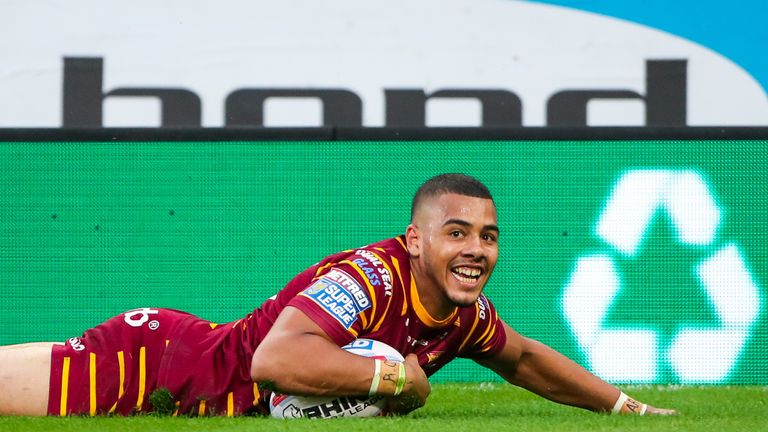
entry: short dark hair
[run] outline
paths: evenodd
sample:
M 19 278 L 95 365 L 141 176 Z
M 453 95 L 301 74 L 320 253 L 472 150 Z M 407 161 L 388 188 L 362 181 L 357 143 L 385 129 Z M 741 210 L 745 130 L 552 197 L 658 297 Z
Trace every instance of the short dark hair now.
M 447 193 L 453 193 L 468 196 L 493 200 L 489 189 L 481 182 L 475 178 L 467 175 L 456 173 L 448 173 L 436 176 L 428 180 L 418 188 L 413 198 L 411 210 L 411 217 L 412 221 L 418 207 L 425 199 L 441 195 Z

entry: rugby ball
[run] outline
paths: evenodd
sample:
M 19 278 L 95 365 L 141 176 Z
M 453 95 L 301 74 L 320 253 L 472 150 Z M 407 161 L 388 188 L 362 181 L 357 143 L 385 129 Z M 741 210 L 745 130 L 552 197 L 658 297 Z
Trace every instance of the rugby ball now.
M 370 417 L 383 415 L 386 403 L 383 396 L 371 396 L 315 397 L 286 395 L 273 393 L 270 398 L 270 414 L 276 418 L 324 418 L 347 417 Z M 385 343 L 368 339 L 358 339 L 341 348 L 349 352 L 367 357 L 385 360 L 405 361 L 400 353 Z

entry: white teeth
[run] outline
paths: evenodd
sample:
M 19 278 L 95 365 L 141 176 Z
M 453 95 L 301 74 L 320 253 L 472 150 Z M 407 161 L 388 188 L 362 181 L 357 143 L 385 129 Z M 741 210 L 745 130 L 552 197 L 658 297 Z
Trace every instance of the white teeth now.
M 482 272 L 480 269 L 467 267 L 460 267 L 453 269 L 453 273 L 458 276 L 469 279 L 475 279 L 480 276 Z

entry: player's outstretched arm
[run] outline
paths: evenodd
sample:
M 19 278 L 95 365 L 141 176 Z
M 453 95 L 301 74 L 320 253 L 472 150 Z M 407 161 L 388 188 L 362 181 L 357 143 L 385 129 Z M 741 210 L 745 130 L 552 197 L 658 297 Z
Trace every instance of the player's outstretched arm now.
M 388 366 L 386 361 L 378 367 L 378 375 L 374 359 L 359 356 L 345 351 L 335 344 L 321 328 L 304 313 L 288 305 L 278 317 L 271 329 L 254 352 L 251 367 L 251 378 L 262 387 L 293 395 L 326 395 L 330 396 L 367 395 L 375 388 L 376 395 L 393 396 L 396 388 L 398 396 L 391 399 L 390 408 L 395 414 L 403 414 L 424 405 L 430 389 L 426 376 L 415 358 L 406 358 L 403 367 L 405 380 L 399 388 L 396 382 L 388 382 L 388 378 L 401 376 L 399 365 Z M 376 386 L 371 385 L 376 378 Z
M 497 355 L 489 359 L 479 361 L 480 364 L 493 370 L 509 382 L 524 388 L 553 401 L 598 412 L 613 412 L 643 414 L 676 414 L 674 410 L 660 409 L 637 401 L 625 395 L 617 388 L 594 375 L 576 363 L 549 347 L 537 341 L 522 336 L 504 324 L 507 341 L 505 348 Z

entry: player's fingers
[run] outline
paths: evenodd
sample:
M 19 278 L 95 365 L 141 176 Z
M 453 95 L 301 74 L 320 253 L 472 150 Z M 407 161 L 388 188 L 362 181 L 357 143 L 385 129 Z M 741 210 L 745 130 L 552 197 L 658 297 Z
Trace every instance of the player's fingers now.
M 418 356 L 412 352 L 405 357 L 405 361 L 408 363 L 415 364 L 413 365 L 418 365 Z
M 645 414 L 648 415 L 679 415 L 678 411 L 670 409 L 665 409 L 648 406 L 648 407 Z

